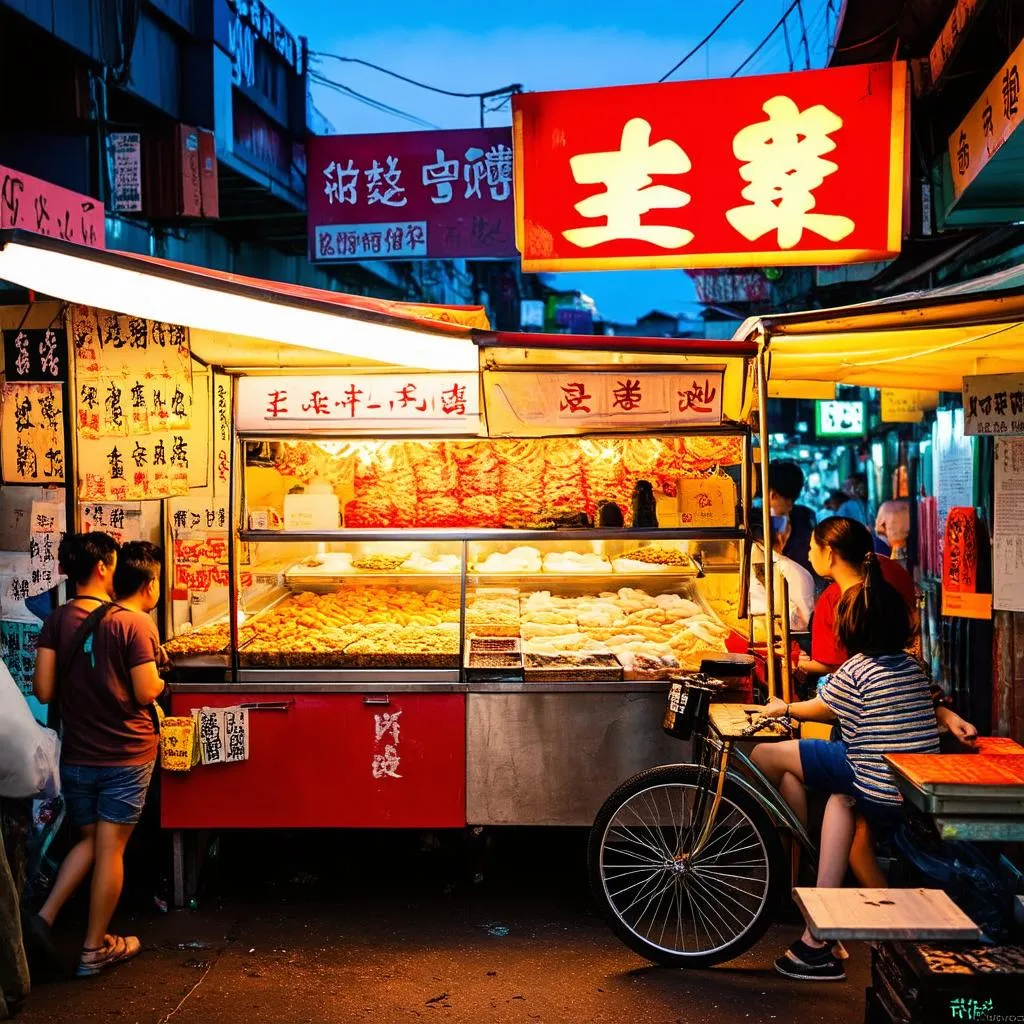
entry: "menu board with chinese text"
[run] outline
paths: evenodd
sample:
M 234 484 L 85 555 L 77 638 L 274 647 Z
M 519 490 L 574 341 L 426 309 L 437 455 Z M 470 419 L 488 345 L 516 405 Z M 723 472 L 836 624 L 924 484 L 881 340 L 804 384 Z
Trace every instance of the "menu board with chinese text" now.
M 9 382 L 4 384 L 0 393 L 0 430 L 2 434 L 0 457 L 4 482 L 22 484 L 63 484 L 65 474 L 64 427 L 64 404 L 61 385 L 54 383 Z
M 78 437 L 78 492 L 80 501 L 92 503 L 122 503 L 187 494 L 189 487 L 207 483 L 208 464 L 209 376 L 194 388 L 188 328 L 74 305 L 67 317 L 76 361 L 76 429 Z

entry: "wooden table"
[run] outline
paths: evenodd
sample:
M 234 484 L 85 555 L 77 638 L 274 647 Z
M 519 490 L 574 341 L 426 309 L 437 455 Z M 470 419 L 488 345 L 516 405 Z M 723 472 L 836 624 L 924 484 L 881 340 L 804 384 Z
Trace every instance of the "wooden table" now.
M 867 889 L 855 888 L 839 889 L 795 888 L 794 897 L 814 937 L 821 941 L 840 939 L 879 940 L 978 940 L 982 931 L 952 901 L 943 891 L 924 889 Z

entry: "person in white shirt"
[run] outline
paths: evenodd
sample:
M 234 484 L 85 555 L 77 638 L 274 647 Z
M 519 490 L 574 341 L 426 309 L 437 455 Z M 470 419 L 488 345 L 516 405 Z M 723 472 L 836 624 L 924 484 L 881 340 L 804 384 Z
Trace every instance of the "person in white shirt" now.
M 771 541 L 773 549 L 773 566 L 777 567 L 788 584 L 790 629 L 794 632 L 807 632 L 815 604 L 816 596 L 813 575 L 799 564 L 781 553 L 785 534 L 785 517 L 772 516 Z M 766 607 L 766 598 L 764 580 L 764 553 L 762 542 L 757 541 L 752 550 L 750 589 L 750 614 L 764 615 Z M 781 593 L 776 589 L 775 598 L 775 608 L 778 613 L 782 597 Z

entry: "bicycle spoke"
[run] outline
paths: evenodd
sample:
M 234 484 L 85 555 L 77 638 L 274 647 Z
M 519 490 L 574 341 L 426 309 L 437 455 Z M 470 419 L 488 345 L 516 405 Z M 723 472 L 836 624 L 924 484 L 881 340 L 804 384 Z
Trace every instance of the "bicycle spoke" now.
M 711 956 L 737 943 L 764 915 L 773 878 L 766 837 L 762 838 L 757 820 L 726 794 L 715 808 L 711 774 L 684 776 L 687 781 L 653 784 L 633 792 L 618 806 L 606 827 L 600 849 L 599 878 L 611 913 L 645 946 L 683 957 Z M 707 827 L 713 809 L 716 816 L 701 852 L 691 858 L 686 855 Z
M 706 899 L 707 903 L 724 926 L 732 931 L 733 937 L 744 930 L 745 924 L 733 911 L 716 897 L 724 895 L 716 892 L 708 887 L 698 878 L 691 876 L 689 880 L 695 891 L 695 899 L 698 892 Z M 737 927 L 732 927 L 722 914 L 728 915 Z
M 740 901 L 727 890 L 729 886 L 724 883 L 716 883 L 716 889 L 712 890 L 708 884 L 699 876 L 693 876 L 696 880 L 695 884 L 707 888 L 709 892 L 714 892 L 718 899 L 718 906 L 741 926 L 741 932 L 746 926 L 730 909 L 724 901 L 728 901 L 747 915 L 751 914 L 750 906 Z M 749 898 L 754 898 L 756 902 L 761 902 L 748 893 L 743 893 Z

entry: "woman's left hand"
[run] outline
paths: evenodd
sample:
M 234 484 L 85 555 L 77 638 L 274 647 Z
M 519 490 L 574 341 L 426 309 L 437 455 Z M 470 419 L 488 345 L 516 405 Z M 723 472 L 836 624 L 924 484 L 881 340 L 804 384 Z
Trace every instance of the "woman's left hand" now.
M 777 697 L 772 697 L 761 711 L 767 717 L 777 718 L 786 715 L 789 704 Z

